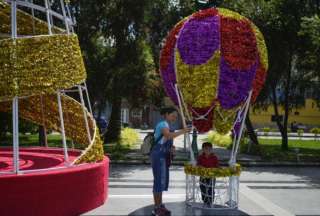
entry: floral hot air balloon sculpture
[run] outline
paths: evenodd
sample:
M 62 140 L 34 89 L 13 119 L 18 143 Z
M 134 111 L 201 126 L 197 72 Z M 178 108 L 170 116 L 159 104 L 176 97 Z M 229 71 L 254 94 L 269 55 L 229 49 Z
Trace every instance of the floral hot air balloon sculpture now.
M 203 194 L 198 194 L 197 189 L 201 184 L 198 176 L 212 179 L 220 178 L 219 193 L 219 199 L 208 198 L 216 201 L 207 208 L 215 208 L 220 205 L 224 208 L 238 208 L 240 164 L 236 164 L 236 158 L 246 114 L 250 104 L 254 102 L 263 86 L 268 68 L 267 51 L 263 36 L 259 30 L 251 21 L 237 13 L 226 9 L 218 8 L 210 8 L 195 13 L 179 22 L 170 32 L 161 53 L 160 62 L 161 74 L 167 95 L 171 98 L 174 103 L 179 106 L 183 119 L 185 115 L 192 121 L 198 132 L 206 132 L 214 127 L 219 133 L 227 133 L 232 130 L 234 137 L 229 163 L 230 167 L 224 168 L 205 168 L 196 166 L 195 160 L 189 136 L 187 136 L 189 146 L 191 163 L 185 166 L 186 180 L 186 203 L 203 209 L 203 204 L 200 198 Z
M 193 124 L 199 132 L 206 132 L 212 128 L 216 129 L 219 133 L 226 133 L 230 131 L 236 119 L 237 113 L 247 100 L 250 92 L 252 90 L 251 102 L 254 102 L 263 86 L 268 68 L 267 51 L 263 36 L 259 30 L 251 21 L 237 13 L 223 8 L 210 8 L 193 14 L 180 21 L 170 32 L 166 39 L 165 44 L 161 52 L 160 63 L 161 74 L 167 95 L 178 105 L 178 98 L 175 85 L 177 85 L 184 103 L 188 111 L 192 116 Z

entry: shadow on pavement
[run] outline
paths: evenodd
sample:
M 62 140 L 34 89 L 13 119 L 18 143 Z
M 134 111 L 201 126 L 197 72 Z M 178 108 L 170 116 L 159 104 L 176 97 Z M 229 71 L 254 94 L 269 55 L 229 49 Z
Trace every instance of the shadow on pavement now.
M 192 215 L 196 216 L 207 215 L 219 215 L 223 216 L 234 215 L 239 215 L 244 216 L 249 214 L 239 210 L 223 209 L 215 210 L 207 209 L 193 208 L 185 204 L 185 202 L 172 202 L 170 203 L 166 203 L 166 208 L 167 208 L 171 211 L 171 215 L 173 216 Z M 148 216 L 152 215 L 151 213 L 153 209 L 153 205 L 149 205 L 138 209 L 128 215 L 133 216 L 144 216 L 142 215 Z

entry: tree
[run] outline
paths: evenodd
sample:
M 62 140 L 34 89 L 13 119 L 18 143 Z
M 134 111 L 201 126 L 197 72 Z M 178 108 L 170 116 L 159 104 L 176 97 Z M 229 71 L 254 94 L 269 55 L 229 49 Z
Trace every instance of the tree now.
M 13 124 L 9 121 L 11 120 L 12 121 L 10 117 L 10 114 L 6 113 L 0 112 L 0 140 L 5 139 L 7 131 L 8 132 L 11 127 L 9 127 Z
M 305 49 L 299 49 L 299 58 L 297 62 L 297 66 L 298 70 L 304 71 L 304 76 L 299 77 L 300 82 L 296 82 L 296 86 L 300 88 L 298 90 L 303 92 L 309 90 L 308 94 L 317 101 L 319 108 L 320 106 L 320 64 L 319 60 L 320 52 L 320 20 L 319 15 L 320 8 L 319 3 L 315 10 L 316 15 L 307 16 L 302 18 L 301 29 L 299 33 L 304 39 L 304 45 Z
M 165 95 L 162 81 L 160 77 L 159 70 L 159 64 L 160 52 L 163 45 L 166 37 L 168 33 L 174 26 L 178 22 L 183 18 L 191 14 L 195 9 L 195 0 L 179 1 L 179 2 L 164 0 L 156 0 L 151 2 L 146 9 L 145 29 L 147 41 L 151 48 L 151 52 L 154 63 L 155 69 L 155 73 L 152 74 L 152 80 L 149 80 L 148 84 L 149 92 L 148 90 L 149 97 L 154 105 L 160 106 L 163 98 Z
M 299 35 L 301 28 L 301 21 L 303 17 L 311 13 L 311 8 L 315 1 L 309 0 L 300 1 L 280 0 L 272 0 L 268 1 L 262 0 L 256 1 L 239 1 L 235 2 L 229 1 L 224 1 L 224 4 L 233 8 L 253 21 L 260 29 L 264 34 L 269 54 L 269 70 L 265 86 L 258 98 L 258 105 L 266 105 L 271 102 L 273 104 L 276 117 L 276 123 L 282 136 L 282 150 L 288 150 L 288 144 L 287 130 L 289 113 L 292 107 L 303 104 L 305 95 L 298 91 L 296 83 L 303 84 L 300 78 L 304 76 L 305 71 L 297 70 L 297 62 L 299 62 L 301 56 L 298 55 L 298 50 L 307 50 L 303 43 L 303 39 Z M 283 106 L 285 111 L 282 119 L 280 118 L 279 105 Z M 282 97 L 278 96 L 277 91 L 283 92 Z
M 126 97 L 133 106 L 138 106 L 142 101 L 153 100 L 159 92 L 154 89 L 159 87 L 158 79 L 149 44 L 146 42 L 147 36 L 145 29 L 146 17 L 145 13 L 150 5 L 150 1 L 136 1 L 132 0 L 128 1 L 121 0 L 112 2 L 108 1 L 99 0 L 94 3 L 86 1 L 80 0 L 72 3 L 73 10 L 77 20 L 77 31 L 85 62 L 88 75 L 88 85 L 93 103 L 98 106 L 98 113 L 103 110 L 107 100 L 112 104 L 112 111 L 106 136 L 106 141 L 114 141 L 118 139 L 120 132 L 120 122 L 121 100 Z

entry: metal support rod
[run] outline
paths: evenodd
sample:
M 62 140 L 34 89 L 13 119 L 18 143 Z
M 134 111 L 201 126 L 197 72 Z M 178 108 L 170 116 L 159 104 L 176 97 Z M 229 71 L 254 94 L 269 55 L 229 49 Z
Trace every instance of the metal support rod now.
M 67 34 L 70 34 L 69 25 L 67 18 L 65 7 L 64 2 L 64 0 L 60 0 L 60 4 L 61 6 L 64 19 L 65 26 L 66 28 Z
M 20 6 L 28 8 L 33 8 L 33 9 L 44 13 L 48 10 L 51 15 L 57 18 L 62 21 L 64 21 L 64 17 L 61 14 L 54 11 L 33 3 L 29 2 L 25 0 L 15 0 L 18 7 L 19 6 Z M 6 0 L 7 3 L 10 3 L 14 0 Z M 68 18 L 68 22 L 72 22 L 72 20 Z
M 48 0 L 44 0 L 46 11 L 46 15 L 48 27 L 48 31 L 49 35 L 52 35 L 52 28 L 50 16 L 50 12 Z
M 249 94 L 248 99 L 246 102 L 245 107 L 246 105 L 244 112 L 242 120 L 240 129 L 236 144 L 235 149 L 231 163 L 231 165 L 234 165 L 236 160 L 237 153 L 239 148 L 240 141 L 242 136 L 243 128 L 244 130 L 245 121 L 250 105 L 251 98 L 252 94 L 252 89 Z
M 11 37 L 15 39 L 16 37 L 17 39 L 17 4 L 16 0 L 12 0 L 11 3 Z
M 84 101 L 81 87 L 79 84 L 78 87 L 81 102 L 82 106 L 83 114 L 85 122 L 85 126 L 86 126 L 87 133 L 89 144 L 91 143 L 91 136 L 88 122 L 87 115 L 87 114 Z
M 31 8 L 32 19 L 33 17 L 32 22 L 33 34 L 35 35 L 36 34 L 35 27 L 35 21 L 34 16 L 35 18 L 34 9 L 35 8 Z M 30 0 L 30 3 L 33 4 L 33 0 Z
M 66 165 L 69 165 L 68 148 L 67 149 L 66 138 L 64 124 L 63 112 L 62 107 L 61 100 L 61 96 L 59 91 L 57 91 L 57 98 L 58 102 L 59 114 L 61 126 L 61 130 L 62 138 L 64 153 L 64 157 Z
M 238 135 L 235 130 L 235 126 L 236 126 L 238 122 L 241 122 L 241 114 L 243 111 L 242 107 L 241 109 L 238 110 L 236 120 L 233 125 L 232 130 L 232 131 L 234 134 L 234 136 L 232 144 L 232 149 L 231 151 L 229 164 L 231 164 L 231 162 L 233 159 L 233 158 L 235 151 L 236 141 L 238 137 Z
M 92 116 L 93 114 L 92 109 L 90 101 L 90 99 L 87 87 L 86 82 L 84 82 L 85 91 L 86 93 L 87 101 L 90 113 L 91 113 Z
M 13 155 L 14 171 L 17 175 L 19 172 L 19 120 L 19 114 L 18 109 L 19 111 L 18 104 L 18 98 L 17 96 L 13 98 L 12 105 L 12 111 L 13 131 Z M 14 0 L 12 1 L 11 2 L 11 36 L 14 40 L 14 44 L 15 44 L 15 40 L 17 37 L 17 2 Z M 13 58 L 16 58 L 16 54 L 14 51 L 13 56 L 14 54 Z M 16 83 L 16 80 L 13 81 Z
M 185 183 L 186 183 L 185 187 L 186 195 L 186 201 L 188 201 L 189 197 L 188 198 L 189 190 L 189 176 L 190 175 L 186 174 L 186 179 Z
M 78 89 L 71 89 L 67 90 L 61 90 L 62 93 L 73 93 L 78 92 Z
M 19 111 L 18 104 L 18 97 L 14 97 L 12 105 L 12 111 L 13 129 L 13 151 L 14 167 L 14 171 L 17 175 L 19 172 L 19 121 L 18 114 L 19 116 L 18 109 Z
M 196 178 L 193 174 L 191 178 L 192 178 L 192 198 L 193 202 L 196 202 L 196 189 L 195 191 L 196 185 L 196 179 L 194 178 Z
M 181 102 L 180 95 L 177 84 L 175 84 L 175 89 L 179 105 L 180 112 L 181 114 L 183 127 L 185 128 L 187 127 L 184 114 Z M 190 153 L 191 164 L 192 163 L 194 165 L 196 164 L 194 156 L 194 153 L 192 149 L 191 144 L 189 133 L 188 133 L 186 137 L 187 139 L 188 146 Z
M 71 27 L 71 32 L 74 33 L 74 26 L 73 28 L 74 24 L 73 18 L 70 12 L 69 3 L 66 3 L 67 15 L 70 20 L 71 20 L 72 24 L 70 25 Z
M 238 137 L 234 129 L 233 128 L 234 136 L 232 143 L 232 148 L 230 156 L 229 165 L 231 165 L 233 160 L 235 150 L 236 140 L 237 142 L 237 137 Z
M 54 26 L 53 15 L 51 12 L 52 12 L 52 7 L 51 9 L 52 4 L 52 0 L 49 0 L 48 5 L 50 17 L 50 20 L 51 26 Z

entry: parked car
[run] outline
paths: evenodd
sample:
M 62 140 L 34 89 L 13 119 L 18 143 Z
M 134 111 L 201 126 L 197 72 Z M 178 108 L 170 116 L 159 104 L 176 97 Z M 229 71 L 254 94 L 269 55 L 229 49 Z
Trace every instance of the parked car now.
M 294 121 L 294 122 L 291 123 L 291 131 L 294 132 L 298 132 L 296 131 L 301 130 L 305 131 L 307 129 L 306 125 L 301 124 L 303 123 L 298 123 Z

